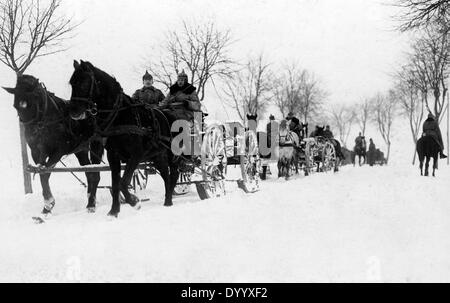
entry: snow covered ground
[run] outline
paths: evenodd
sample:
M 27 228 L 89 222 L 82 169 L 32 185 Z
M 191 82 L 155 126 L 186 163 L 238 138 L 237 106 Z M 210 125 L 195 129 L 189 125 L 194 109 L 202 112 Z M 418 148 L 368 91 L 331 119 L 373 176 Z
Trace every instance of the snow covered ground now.
M 228 184 L 228 196 L 201 202 L 194 190 L 190 195 L 175 199 L 173 208 L 163 208 L 163 184 L 158 177 L 152 178 L 148 191 L 143 194 L 152 199 L 138 212 L 125 205 L 117 221 L 107 221 L 106 214 L 110 206 L 110 194 L 102 189 L 98 196 L 100 206 L 96 214 L 87 214 L 84 209 L 87 202 L 84 189 L 69 174 L 53 174 L 51 184 L 57 203 L 54 217 L 45 225 L 34 225 L 30 218 L 41 210 L 42 202 L 39 177 L 33 183 L 35 194 L 24 197 L 23 192 L 16 112 L 9 103 L 0 104 L 4 119 L 0 119 L 0 136 L 2 140 L 0 206 L 0 282 L 134 282 L 379 282 L 450 282 L 450 167 L 441 162 L 436 178 L 419 177 L 418 167 L 411 167 L 412 153 L 408 134 L 395 137 L 390 166 L 384 167 L 345 167 L 337 174 L 316 174 L 306 178 L 301 176 L 289 181 L 271 179 L 262 183 L 261 192 L 248 195 L 239 190 L 235 184 Z M 109 176 L 102 174 L 102 184 L 110 184 Z
M 151 181 L 152 188 L 147 194 L 152 198 L 139 212 L 125 206 L 118 221 L 108 221 L 105 215 L 109 209 L 110 195 L 104 191 L 99 194 L 100 206 L 95 215 L 85 213 L 85 191 L 63 175 L 53 176 L 52 183 L 57 200 L 56 215 L 45 225 L 32 224 L 29 216 L 41 210 L 40 193 L 25 198 L 4 196 L 0 228 L 0 281 L 101 282 L 366 282 L 399 282 L 450 281 L 450 216 L 449 189 L 450 168 L 442 165 L 437 178 L 419 177 L 417 168 L 395 164 L 388 167 L 345 167 L 337 174 L 316 174 L 306 178 L 301 176 L 289 181 L 272 179 L 263 183 L 261 191 L 255 194 L 245 194 L 230 183 L 227 197 L 204 201 L 200 201 L 194 191 L 189 196 L 175 199 L 173 208 L 162 207 L 162 182 L 157 178 Z

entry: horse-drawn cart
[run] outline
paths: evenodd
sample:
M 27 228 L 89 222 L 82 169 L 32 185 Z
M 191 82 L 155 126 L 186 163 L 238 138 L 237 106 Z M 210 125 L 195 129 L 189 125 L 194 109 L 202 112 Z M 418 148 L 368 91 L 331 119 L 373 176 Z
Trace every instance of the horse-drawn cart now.
M 258 192 L 260 184 L 259 173 L 261 167 L 260 162 L 256 134 L 250 131 L 245 132 L 241 123 L 237 122 L 215 123 L 207 126 L 203 132 L 191 135 L 192 141 L 192 147 L 197 143 L 198 136 L 202 136 L 201 147 L 201 156 L 187 156 L 181 155 L 179 159 L 182 163 L 179 167 L 180 175 L 174 191 L 174 195 L 183 195 L 189 193 L 191 184 L 195 184 L 198 195 L 202 200 L 226 195 L 225 182 L 237 182 L 238 187 L 249 193 Z M 91 165 L 80 167 L 68 167 L 61 161 L 62 167 L 45 168 L 28 165 L 27 172 L 36 174 L 49 173 L 71 173 L 84 187 L 88 186 L 74 174 L 76 173 L 97 172 L 106 172 L 110 171 L 109 165 Z M 147 186 L 149 177 L 158 173 L 151 163 L 141 163 L 134 174 L 130 186 L 134 193 L 145 190 Z M 239 166 L 240 178 L 232 179 L 227 178 L 227 171 L 230 166 Z M 110 189 L 110 185 L 98 188 L 105 188 Z M 122 171 L 126 166 L 122 165 Z

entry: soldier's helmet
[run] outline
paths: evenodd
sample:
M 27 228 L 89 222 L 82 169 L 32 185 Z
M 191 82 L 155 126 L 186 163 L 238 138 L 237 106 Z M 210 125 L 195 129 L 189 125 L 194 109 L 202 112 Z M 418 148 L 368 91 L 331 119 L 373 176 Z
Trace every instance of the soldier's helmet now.
M 149 80 L 151 80 L 149 81 L 153 80 L 153 79 L 152 75 L 148 73 L 148 72 L 147 70 L 145 74 L 144 74 L 142 79 L 144 80 L 142 81 Z
M 188 77 L 186 73 L 185 73 L 183 69 L 182 71 L 179 75 L 178 73 L 178 78 L 179 80 L 184 79 L 186 83 L 187 81 L 188 83 Z

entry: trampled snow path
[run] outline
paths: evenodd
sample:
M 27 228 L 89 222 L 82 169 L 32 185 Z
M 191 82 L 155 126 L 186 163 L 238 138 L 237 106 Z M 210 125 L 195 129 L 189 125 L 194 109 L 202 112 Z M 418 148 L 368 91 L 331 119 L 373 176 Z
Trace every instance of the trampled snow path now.
M 105 215 L 109 208 L 109 193 L 101 192 L 99 196 L 101 206 L 93 216 L 84 212 L 84 190 L 61 177 L 52 177 L 54 192 L 58 200 L 57 214 L 48 224 L 36 225 L 31 223 L 30 216 L 41 208 L 39 193 L 17 202 L 7 200 L 8 188 L 2 194 L 3 209 L 8 208 L 0 217 L 0 281 L 101 282 L 346 282 L 394 282 L 450 281 L 450 185 L 450 168 L 443 164 L 436 178 L 421 178 L 416 167 L 394 165 L 387 167 L 345 167 L 337 174 L 316 174 L 307 178 L 299 177 L 289 181 L 271 179 L 263 183 L 261 192 L 248 195 L 234 187 L 226 197 L 201 202 L 195 193 L 175 200 L 173 208 L 163 208 L 161 182 L 154 180 L 156 190 L 149 192 L 153 202 L 144 203 L 142 210 L 137 212 L 129 207 L 123 207 L 119 221 L 108 221 Z

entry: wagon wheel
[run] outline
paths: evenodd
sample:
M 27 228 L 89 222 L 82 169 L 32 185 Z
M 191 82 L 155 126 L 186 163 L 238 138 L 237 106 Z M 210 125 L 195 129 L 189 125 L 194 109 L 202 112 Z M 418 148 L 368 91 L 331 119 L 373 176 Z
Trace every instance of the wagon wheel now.
M 201 166 L 202 182 L 196 183 L 197 192 L 202 200 L 225 195 L 225 175 L 227 160 L 225 144 L 225 139 L 222 130 L 219 126 L 215 125 L 208 128 L 205 133 L 201 151 Z
M 191 175 L 193 175 L 189 172 L 181 172 L 178 179 L 177 184 L 175 187 L 173 193 L 175 195 L 179 196 L 187 194 L 190 190 L 190 184 L 187 184 L 191 182 Z M 185 184 L 178 184 L 179 183 L 187 183 Z
M 314 170 L 313 169 L 315 166 L 314 152 L 315 148 L 315 142 L 311 141 L 309 141 L 306 143 L 305 150 L 305 166 L 304 173 L 305 171 L 305 176 L 309 176 Z
M 247 193 L 253 193 L 259 190 L 260 184 L 261 160 L 259 154 L 258 143 L 256 135 L 253 131 L 249 131 L 245 133 L 245 150 L 244 154 L 240 156 L 240 165 L 242 180 L 238 181 L 238 186 L 242 189 Z
M 335 148 L 331 142 L 327 141 L 324 145 L 322 151 L 322 167 L 324 172 L 329 172 L 327 171 L 335 170 L 337 164 L 337 160 Z

